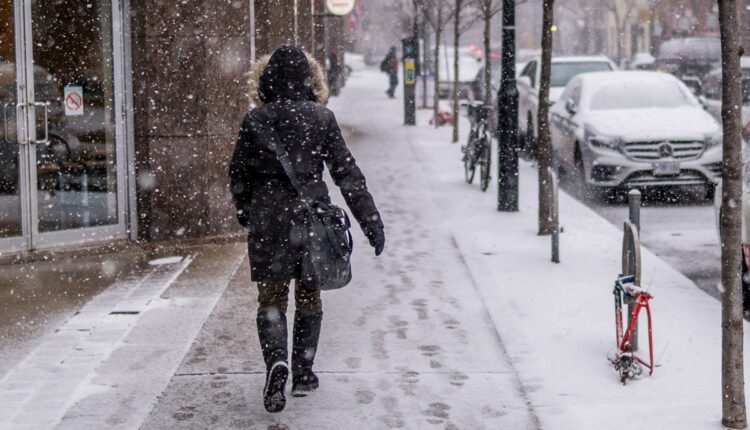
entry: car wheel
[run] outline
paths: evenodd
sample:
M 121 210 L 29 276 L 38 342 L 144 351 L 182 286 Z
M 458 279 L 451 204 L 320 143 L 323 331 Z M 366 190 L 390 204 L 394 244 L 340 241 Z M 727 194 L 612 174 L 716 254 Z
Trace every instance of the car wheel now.
M 711 183 L 707 183 L 704 187 L 705 187 L 705 199 L 711 201 L 714 199 L 716 190 L 716 184 Z
M 574 156 L 574 164 L 575 176 L 577 179 L 579 193 L 583 200 L 594 202 L 600 201 L 607 196 L 609 190 L 607 188 L 599 187 L 589 184 L 586 177 L 584 163 L 582 153 L 578 144 L 576 148 Z

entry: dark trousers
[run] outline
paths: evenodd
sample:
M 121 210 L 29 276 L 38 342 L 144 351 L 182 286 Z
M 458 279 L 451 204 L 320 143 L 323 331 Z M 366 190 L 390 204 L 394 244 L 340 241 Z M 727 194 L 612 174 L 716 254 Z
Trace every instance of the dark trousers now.
M 271 281 L 267 282 L 258 282 L 258 312 L 274 308 L 283 314 L 286 314 L 288 303 L 289 289 L 291 281 Z M 296 310 L 304 316 L 312 316 L 322 313 L 322 302 L 319 290 L 313 290 L 304 288 L 297 279 L 295 283 L 294 291 Z
M 390 97 L 394 97 L 395 91 L 398 85 L 398 77 L 397 73 L 389 73 L 389 88 L 387 92 Z

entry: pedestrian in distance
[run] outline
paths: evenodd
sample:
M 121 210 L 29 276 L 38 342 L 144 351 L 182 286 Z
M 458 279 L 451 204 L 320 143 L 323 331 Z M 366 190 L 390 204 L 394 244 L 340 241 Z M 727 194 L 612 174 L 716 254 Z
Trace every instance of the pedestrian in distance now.
M 392 46 L 380 65 L 380 70 L 388 75 L 389 79 L 389 87 L 386 92 L 390 98 L 394 98 L 396 88 L 398 85 L 398 65 L 397 50 L 395 46 Z
M 320 64 L 295 45 L 280 45 L 270 57 L 263 58 L 256 64 L 251 76 L 250 97 L 255 105 L 244 117 L 230 166 L 231 189 L 239 223 L 248 230 L 248 248 L 252 281 L 257 282 L 258 293 L 257 328 L 266 371 L 266 380 L 263 393 L 264 405 L 269 412 L 280 412 L 286 405 L 285 388 L 289 373 L 286 311 L 290 284 L 293 279 L 296 310 L 294 316 L 291 359 L 292 396 L 306 396 L 318 388 L 319 381 L 312 368 L 317 349 L 323 313 L 320 291 L 308 285 L 301 275 L 301 263 L 305 252 L 301 245 L 309 208 L 308 197 L 331 204 L 328 189 L 322 177 L 325 164 L 353 214 L 378 256 L 384 250 L 384 227 L 373 199 L 367 188 L 365 178 L 346 145 L 333 112 L 326 108 L 328 90 Z M 278 154 L 269 143 L 282 147 L 288 156 L 296 181 L 291 181 Z M 304 191 L 305 201 L 298 194 L 295 184 Z

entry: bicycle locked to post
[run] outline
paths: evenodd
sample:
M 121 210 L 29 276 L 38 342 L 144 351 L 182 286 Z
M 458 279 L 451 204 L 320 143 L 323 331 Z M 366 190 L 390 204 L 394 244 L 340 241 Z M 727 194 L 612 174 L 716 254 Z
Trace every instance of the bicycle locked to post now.
M 464 164 L 466 182 L 470 184 L 473 182 L 477 165 L 480 165 L 480 189 L 485 192 L 488 187 L 490 181 L 491 147 L 492 138 L 489 123 L 489 119 L 492 112 L 492 107 L 480 102 L 478 103 L 464 103 L 461 105 L 466 107 L 471 124 L 468 141 L 466 145 L 462 147 L 463 156 L 462 160 Z
M 614 288 L 616 339 L 616 349 L 615 356 L 610 359 L 620 376 L 620 381 L 624 384 L 629 380 L 637 379 L 643 372 L 647 368 L 651 377 L 655 368 L 653 351 L 653 339 L 651 311 L 649 302 L 654 296 L 635 284 L 635 276 L 631 275 L 626 276 L 620 275 L 615 282 Z M 633 349 L 633 337 L 639 314 L 642 309 L 646 309 L 648 334 L 648 362 L 637 355 Z M 634 303 L 627 328 L 623 333 L 623 303 Z

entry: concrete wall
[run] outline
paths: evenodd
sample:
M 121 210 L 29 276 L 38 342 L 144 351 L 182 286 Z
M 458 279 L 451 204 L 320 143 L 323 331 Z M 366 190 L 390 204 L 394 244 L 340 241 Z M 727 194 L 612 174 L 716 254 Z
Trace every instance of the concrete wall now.
M 249 6 L 246 0 L 131 0 L 135 141 L 138 184 L 138 208 L 139 238 L 155 241 L 175 238 L 217 235 L 239 231 L 235 220 L 228 187 L 227 170 L 240 122 L 248 106 L 245 75 L 250 69 Z

